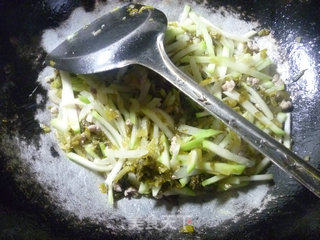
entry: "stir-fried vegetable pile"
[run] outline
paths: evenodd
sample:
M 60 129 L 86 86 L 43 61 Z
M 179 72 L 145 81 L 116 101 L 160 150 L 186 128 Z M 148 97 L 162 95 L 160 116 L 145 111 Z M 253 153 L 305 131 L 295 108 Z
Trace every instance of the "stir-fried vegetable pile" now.
M 51 108 L 53 118 L 51 123 L 54 128 L 61 147 L 71 160 L 93 171 L 101 173 L 106 179 L 100 189 L 108 193 L 109 202 L 114 203 L 114 192 L 128 196 L 143 194 L 150 194 L 156 198 L 166 195 L 180 194 L 194 196 L 208 190 L 225 190 L 246 185 L 251 181 L 272 180 L 272 174 L 261 174 L 270 161 L 255 150 L 219 120 L 201 109 L 193 102 L 143 67 L 133 65 L 124 75 L 120 83 L 95 81 L 85 76 L 75 75 L 60 71 L 51 80 L 50 98 L 54 104 Z M 282 112 L 292 107 L 284 85 L 277 74 L 270 76 L 267 70 L 272 63 L 265 49 L 260 50 L 248 39 L 257 34 L 252 31 L 244 35 L 236 35 L 225 32 L 198 15 L 186 5 L 179 22 L 170 22 L 166 33 L 165 44 L 167 53 L 175 64 L 211 93 L 258 127 L 290 148 L 288 113 Z M 257 35 L 269 34 L 266 29 Z

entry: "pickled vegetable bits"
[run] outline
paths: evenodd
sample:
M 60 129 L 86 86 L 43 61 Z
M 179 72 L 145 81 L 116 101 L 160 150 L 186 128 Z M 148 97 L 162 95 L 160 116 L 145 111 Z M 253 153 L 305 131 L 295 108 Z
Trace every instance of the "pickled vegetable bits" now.
M 261 174 L 271 161 L 264 157 L 219 120 L 201 109 L 196 104 L 143 67 L 132 66 L 120 77 L 121 82 L 104 81 L 95 81 L 84 75 L 78 75 L 57 71 L 51 82 L 51 88 L 48 95 L 54 106 L 51 109 L 52 119 L 51 124 L 54 129 L 61 148 L 65 151 L 69 159 L 93 171 L 100 173 L 106 179 L 99 189 L 107 193 L 109 203 L 114 203 L 114 197 L 118 195 L 133 197 L 140 195 L 149 195 L 157 198 L 170 195 L 197 196 L 204 192 L 223 191 L 247 185 L 250 181 L 259 181 L 272 180 L 272 174 Z M 165 38 L 166 53 L 177 66 L 212 94 L 255 125 L 290 148 L 290 116 L 287 111 L 291 109 L 291 103 L 283 82 L 276 73 L 271 74 L 269 68 L 273 64 L 266 49 L 259 49 L 251 38 L 270 34 L 267 30 L 239 35 L 225 32 L 191 10 L 190 6 L 185 6 L 179 21 L 169 23 Z

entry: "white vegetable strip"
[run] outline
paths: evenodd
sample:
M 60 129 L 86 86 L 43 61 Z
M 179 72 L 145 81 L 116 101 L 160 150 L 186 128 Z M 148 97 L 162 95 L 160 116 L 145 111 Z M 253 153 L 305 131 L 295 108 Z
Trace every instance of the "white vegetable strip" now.
M 189 18 L 191 18 L 188 20 L 193 20 L 191 21 L 195 24 L 196 28 L 196 34 L 194 34 L 198 37 L 200 36 L 201 32 L 200 22 L 197 17 L 195 13 L 194 12 L 190 12 L 189 14 Z
M 289 114 L 281 112 L 279 112 L 276 117 L 277 119 L 280 123 L 284 123 L 286 120 Z
M 182 14 L 181 13 L 179 21 L 182 23 L 184 23 L 188 16 L 191 9 L 191 8 L 190 6 L 186 4 L 184 7 Z
M 160 118 L 152 111 L 146 108 L 142 108 L 141 111 L 150 119 L 156 124 L 158 125 L 158 126 L 164 133 L 170 140 L 174 135 L 172 132 Z
M 202 79 L 200 71 L 198 66 L 194 59 L 191 56 L 190 60 L 190 64 L 194 80 L 199 83 L 203 80 Z
M 95 150 L 95 147 L 91 144 L 87 144 L 89 145 L 84 145 L 84 148 L 87 153 L 87 157 L 88 156 L 91 158 L 96 159 L 100 159 L 98 155 L 96 154 L 94 150 Z
M 205 111 L 201 112 L 196 113 L 196 117 L 198 118 L 210 116 L 211 114 L 209 112 Z
M 202 64 L 203 66 L 203 70 L 207 75 L 209 77 L 213 77 L 213 75 L 215 71 L 215 64 L 211 63 L 207 64 Z M 214 81 L 214 78 L 213 79 Z
M 112 170 L 114 168 L 111 166 L 101 166 L 94 163 L 83 157 L 72 152 L 71 152 L 67 154 L 67 157 L 77 163 L 85 167 L 90 169 L 91 170 L 101 172 L 108 172 Z
M 222 65 L 232 69 L 232 70 L 255 77 L 262 80 L 267 81 L 272 79 L 272 77 L 253 69 L 248 67 L 247 65 L 239 62 L 235 62 L 234 59 L 226 57 L 220 56 L 211 57 L 205 56 L 193 56 L 196 62 L 201 63 L 213 63 L 218 65 Z M 181 59 L 181 62 L 188 62 L 190 61 L 190 57 L 188 56 Z
M 159 158 L 158 157 L 158 161 L 162 163 L 162 164 L 168 168 L 170 168 L 170 157 L 168 141 L 165 135 L 163 133 L 162 136 L 161 135 L 160 140 L 163 146 L 163 150 Z
M 93 119 L 93 121 L 101 130 L 111 142 L 114 146 L 119 146 L 118 142 L 116 140 L 113 135 L 109 132 L 107 128 L 97 120 L 95 119 Z M 87 116 L 92 116 L 91 114 Z
M 165 121 L 165 125 L 166 123 L 170 128 L 174 128 L 174 121 L 172 117 L 166 112 L 163 110 L 159 108 L 157 108 L 153 110 L 158 113 Z
M 191 40 L 189 35 L 187 34 L 181 34 L 176 37 L 177 41 L 187 42 Z
M 92 104 L 88 104 L 84 106 L 81 110 L 79 114 L 79 121 L 81 121 L 86 118 L 86 116 L 90 113 L 93 108 L 93 105 Z
M 182 188 L 186 186 L 190 181 L 190 177 L 186 177 L 179 179 L 179 181 L 181 185 Z
M 217 98 L 221 100 L 222 98 L 222 92 L 221 90 L 222 82 L 215 82 L 213 86 L 210 89 L 207 85 L 207 88 L 211 94 L 215 96 Z
M 122 138 L 116 129 L 107 121 L 99 115 L 96 111 L 92 111 L 92 116 L 106 128 L 113 136 L 116 139 L 118 147 L 122 146 Z
M 215 55 L 213 42 L 211 36 L 210 36 L 206 27 L 202 25 L 201 28 L 202 32 L 206 45 L 209 56 L 213 56 Z
M 173 62 L 176 62 L 183 57 L 188 54 L 195 51 L 200 49 L 204 49 L 205 47 L 205 43 L 204 42 L 193 44 L 189 46 L 188 47 L 183 49 L 174 55 L 172 59 Z
M 139 186 L 138 192 L 141 194 L 149 194 L 150 187 L 149 186 L 147 183 L 141 182 Z
M 155 197 L 157 196 L 161 188 L 161 184 L 160 186 L 156 186 L 152 187 L 152 196 Z
M 181 26 L 185 31 L 193 33 L 196 32 L 196 25 L 194 24 L 190 25 L 190 24 L 183 23 L 185 24 L 182 24 Z
M 71 105 L 67 108 L 66 108 L 62 106 L 68 103 L 74 102 L 74 95 L 73 90 L 71 84 L 71 80 L 69 74 L 65 72 L 61 71 L 60 73 L 62 85 L 61 102 L 60 104 L 62 109 L 62 113 L 65 118 L 66 116 L 67 121 L 71 128 L 74 132 L 80 132 L 80 128 L 79 121 L 77 112 L 74 103 L 72 107 Z
M 51 120 L 51 125 L 56 129 L 62 133 L 67 133 L 68 129 L 68 125 L 63 121 L 57 118 Z
M 283 135 L 284 133 L 284 131 L 273 123 L 273 122 L 262 114 L 258 109 L 253 106 L 254 105 L 247 100 L 241 103 L 240 103 L 248 112 L 254 116 L 265 125 L 269 128 L 275 133 L 279 135 Z M 233 99 L 239 101 L 240 95 L 239 93 L 233 90 L 234 91 L 229 92 L 227 91 L 223 92 L 224 94 Z M 261 115 L 259 114 L 260 112 L 261 114 Z
M 265 157 L 256 167 L 255 174 L 258 174 L 262 172 L 271 162 L 271 160 L 269 158 Z
M 191 66 L 189 65 L 185 65 L 183 66 L 179 66 L 178 68 L 189 76 L 192 77 L 191 72 Z
M 218 145 L 221 148 L 226 148 L 230 143 L 230 134 L 226 134 L 228 135 L 225 135 L 223 139 L 222 138 L 221 142 L 219 138 L 214 139 L 213 143 Z M 212 153 L 212 157 L 216 156 L 216 155 L 213 151 Z
M 242 164 L 247 166 L 250 167 L 254 165 L 254 162 L 246 158 L 235 154 L 217 145 L 212 142 L 206 140 L 204 141 L 203 142 L 203 146 L 204 148 L 213 152 L 221 157 L 222 157 L 228 160 Z
M 182 178 L 196 175 L 201 173 L 201 171 L 197 169 L 196 169 L 189 173 L 187 171 L 187 167 L 185 166 L 183 166 L 173 173 L 173 177 L 174 179 L 178 179 Z
M 207 27 L 212 29 L 213 31 L 222 35 L 226 37 L 227 38 L 237 41 L 242 42 L 247 42 L 248 40 L 249 39 L 245 36 L 237 35 L 229 33 L 224 31 L 218 27 L 214 25 L 209 21 L 201 16 L 199 18 L 203 23 L 207 25 Z
M 189 155 L 187 154 L 181 154 L 177 155 L 177 160 L 179 160 L 179 161 L 184 163 L 188 161 L 189 157 Z
M 61 103 L 61 99 L 58 97 L 57 96 L 55 93 L 55 90 L 49 90 L 48 92 L 48 96 L 50 100 L 54 103 L 59 105 Z
M 105 183 L 108 187 L 108 199 L 110 204 L 112 204 L 114 203 L 113 194 L 113 182 L 116 177 L 117 173 L 118 174 L 122 167 L 124 162 L 125 162 L 125 159 L 119 159 L 117 163 L 114 166 L 112 170 L 108 175 L 106 181 L 105 179 Z
M 263 175 L 258 175 L 246 176 L 242 176 L 234 177 L 240 180 L 240 182 L 247 181 L 262 181 L 271 180 L 273 179 L 273 175 L 271 174 L 261 174 Z
M 201 150 L 197 149 L 193 149 L 189 154 L 189 161 L 187 169 L 187 173 L 188 173 L 192 172 L 195 168 L 197 164 L 198 160 L 199 161 L 201 160 L 199 159 L 201 155 Z
M 223 139 L 218 145 L 219 147 L 224 148 L 225 148 L 229 145 L 230 141 L 230 135 L 228 135 L 230 134 L 226 135 Z
M 129 119 L 129 112 L 124 108 L 122 99 L 121 98 L 118 94 L 117 96 L 117 105 L 120 112 L 119 116 L 113 121 L 122 137 L 125 137 L 127 135 L 126 132 L 125 123 L 123 118 L 122 115 L 124 116 L 126 120 Z
M 193 136 L 198 134 L 200 132 L 204 130 L 199 128 L 198 128 L 187 125 L 180 125 L 177 129 L 179 132 L 190 135 L 194 135 Z
M 105 184 L 109 186 L 111 185 L 114 179 L 118 173 L 121 169 L 125 161 L 125 159 L 119 159 L 115 165 L 114 166 L 112 170 L 108 175 L 105 181 Z
M 158 139 L 159 137 L 159 129 L 158 125 L 154 124 L 153 129 L 153 139 Z
M 107 159 L 111 157 L 112 158 L 141 158 L 147 155 L 148 154 L 148 150 L 147 149 L 143 149 L 127 150 L 123 149 L 119 150 L 106 149 L 105 152 Z
M 262 112 L 271 120 L 273 119 L 273 114 L 266 103 L 265 102 L 261 97 L 258 92 L 257 92 L 252 88 L 245 84 L 243 84 L 243 85 L 248 92 L 250 93 L 250 98 L 251 96 L 254 101 L 254 102 L 260 106 Z
M 250 31 L 243 35 L 243 37 L 248 39 L 252 37 L 256 34 L 257 34 L 257 32 L 253 30 L 250 30 Z
M 133 125 L 131 133 L 130 142 L 130 149 L 134 149 L 134 148 L 137 143 L 138 139 L 138 130 L 139 124 L 140 124 L 138 120 L 135 121 L 137 122 Z
M 181 143 L 180 137 L 176 136 L 174 136 L 171 141 L 170 149 L 169 149 L 171 154 L 170 165 L 171 166 L 177 166 L 178 162 L 177 161 L 177 155 L 179 154 Z
M 227 70 L 227 66 L 223 65 L 222 65 L 215 63 L 216 64 L 219 66 L 216 68 L 216 71 L 219 77 L 222 78 L 226 75 Z M 221 55 L 219 56 L 225 57 L 229 57 L 229 49 L 225 46 L 223 46 L 221 53 Z
M 194 12 L 190 12 L 189 16 L 194 22 L 196 24 L 197 32 L 202 34 L 206 44 L 206 46 L 209 56 L 213 56 L 215 55 L 214 50 L 213 42 L 211 37 L 207 29 L 207 26 L 201 22 L 201 21 L 198 17 Z
M 75 98 L 74 97 L 73 101 L 69 100 L 70 101 L 65 101 L 65 102 L 60 104 L 61 107 L 70 108 L 75 108 L 76 105 L 80 107 L 82 107 L 86 105 L 86 104 L 80 101 L 79 99 Z
M 171 26 L 168 26 L 165 37 L 165 43 L 166 45 L 170 43 L 174 40 L 175 40 L 177 35 L 185 33 L 183 29 Z
M 86 91 L 82 91 L 78 94 L 81 96 L 85 96 L 84 97 L 88 98 L 89 101 L 92 102 L 94 101 L 94 97 L 93 96 L 90 92 Z
M 245 64 L 236 62 L 229 58 L 225 57 L 215 57 L 210 61 L 212 62 L 219 65 L 223 65 L 235 71 L 249 75 L 265 81 L 270 80 L 271 78 L 271 77 L 265 74 L 251 68 L 250 68 Z
M 176 41 L 165 48 L 167 53 L 174 53 L 186 47 L 187 46 L 187 42 L 185 41 Z
M 266 68 L 270 65 L 272 64 L 272 60 L 269 58 L 264 59 L 262 62 L 258 62 L 260 63 L 255 65 L 255 66 L 258 71 L 261 71 Z
M 212 184 L 221 180 L 227 177 L 222 175 L 216 175 L 218 176 L 214 176 L 205 180 L 202 182 L 202 186 L 206 186 Z
M 111 165 L 113 166 L 116 162 L 117 161 L 113 158 L 105 158 L 103 159 L 94 159 L 94 160 L 93 162 L 98 165 L 105 165 L 103 166 L 107 165 Z
M 115 120 L 113 120 L 113 121 L 117 127 L 117 129 L 120 134 L 122 138 L 123 139 L 125 139 L 127 136 L 126 125 L 122 117 L 120 118 L 119 118 Z M 125 140 L 121 140 L 123 141 Z M 121 144 L 123 144 L 122 142 Z

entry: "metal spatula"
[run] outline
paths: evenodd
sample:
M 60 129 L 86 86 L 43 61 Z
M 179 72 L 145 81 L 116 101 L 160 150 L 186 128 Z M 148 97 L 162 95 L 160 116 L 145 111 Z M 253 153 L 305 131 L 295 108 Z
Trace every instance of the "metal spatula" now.
M 185 94 L 211 114 L 217 117 L 237 133 L 259 151 L 268 157 L 285 172 L 291 175 L 316 195 L 320 198 L 320 172 L 270 136 L 262 131 L 231 109 L 221 101 L 213 96 L 189 77 L 178 69 L 170 60 L 165 52 L 163 43 L 164 35 L 167 25 L 167 19 L 164 13 L 159 10 L 136 4 L 130 4 L 105 15 L 77 32 L 62 43 L 47 56 L 47 63 L 52 66 L 58 69 L 74 73 L 83 74 L 88 74 L 101 72 L 134 64 L 140 64 L 158 73 Z

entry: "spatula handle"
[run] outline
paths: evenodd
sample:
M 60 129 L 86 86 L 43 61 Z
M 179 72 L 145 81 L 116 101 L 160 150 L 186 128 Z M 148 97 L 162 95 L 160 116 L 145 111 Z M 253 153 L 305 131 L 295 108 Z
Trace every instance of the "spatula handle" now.
M 210 93 L 194 81 L 187 75 L 178 69 L 171 61 L 164 50 L 163 39 L 163 35 L 159 35 L 155 48 L 148 53 L 141 59 L 139 63 L 146 66 L 158 73 L 198 104 L 214 116 L 218 118 L 237 133 L 257 150 L 269 158 L 285 172 L 292 176 L 317 196 L 320 197 L 320 172 L 302 159 L 283 145 L 267 134 L 248 121 Z

